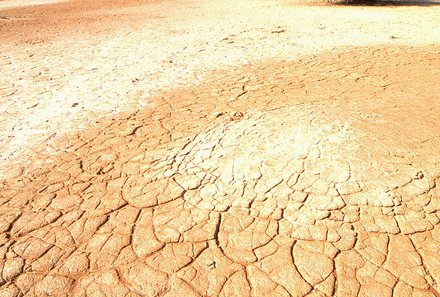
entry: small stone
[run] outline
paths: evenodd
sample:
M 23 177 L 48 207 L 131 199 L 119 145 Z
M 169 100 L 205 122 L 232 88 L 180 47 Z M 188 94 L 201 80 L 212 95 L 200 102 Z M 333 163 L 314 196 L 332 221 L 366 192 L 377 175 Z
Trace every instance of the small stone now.
M 242 117 L 243 119 L 244 114 L 242 112 L 238 111 L 234 112 L 231 116 L 231 120 L 236 121 L 241 119 Z
M 424 175 L 421 171 L 418 171 L 415 176 L 415 179 L 423 179 Z

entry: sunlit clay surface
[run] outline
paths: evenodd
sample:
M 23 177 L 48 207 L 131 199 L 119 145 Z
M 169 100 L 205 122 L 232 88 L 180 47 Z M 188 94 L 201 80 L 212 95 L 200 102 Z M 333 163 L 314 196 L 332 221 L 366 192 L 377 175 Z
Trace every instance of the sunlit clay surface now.
M 80 0 L 41 5 L 41 1 L 7 1 L 0 1 L 0 296 L 423 296 L 440 297 L 440 6 L 432 2 L 403 2 L 378 5 L 335 5 L 320 2 L 260 0 L 190 1 Z

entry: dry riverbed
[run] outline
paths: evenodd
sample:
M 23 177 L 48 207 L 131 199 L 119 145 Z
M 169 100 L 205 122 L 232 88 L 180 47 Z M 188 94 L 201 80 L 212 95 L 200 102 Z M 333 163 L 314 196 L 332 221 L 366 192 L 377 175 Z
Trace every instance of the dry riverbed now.
M 433 296 L 440 297 L 440 84 L 440 7 L 436 4 L 385 6 L 334 6 L 270 0 L 184 1 L 73 1 L 54 4 L 9 7 L 18 1 L 0 1 L 0 296 Z

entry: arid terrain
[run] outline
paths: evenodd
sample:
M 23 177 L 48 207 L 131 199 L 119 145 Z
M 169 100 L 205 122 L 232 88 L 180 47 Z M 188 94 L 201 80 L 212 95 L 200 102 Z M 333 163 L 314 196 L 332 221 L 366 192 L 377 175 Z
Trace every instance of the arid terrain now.
M 0 296 L 439 296 L 440 292 L 440 3 L 426 2 L 366 6 L 267 0 L 177 0 L 173 1 L 123 0 L 79 0 L 60 2 L 0 0 Z

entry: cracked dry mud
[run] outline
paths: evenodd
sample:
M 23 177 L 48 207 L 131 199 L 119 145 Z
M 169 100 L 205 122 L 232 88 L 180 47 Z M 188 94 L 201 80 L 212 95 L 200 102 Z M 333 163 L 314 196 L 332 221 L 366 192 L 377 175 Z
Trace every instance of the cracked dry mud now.
M 291 60 L 263 60 L 208 72 L 201 82 L 162 91 L 147 98 L 147 107 L 100 118 L 82 129 L 73 129 L 39 144 L 9 162 L 0 183 L 0 296 L 336 296 L 440 296 L 440 103 L 440 58 L 438 46 L 371 46 L 345 47 Z

